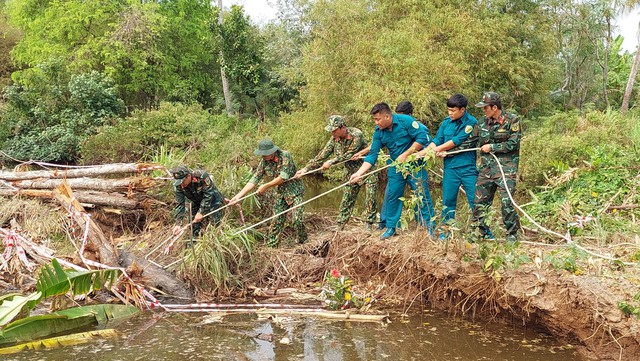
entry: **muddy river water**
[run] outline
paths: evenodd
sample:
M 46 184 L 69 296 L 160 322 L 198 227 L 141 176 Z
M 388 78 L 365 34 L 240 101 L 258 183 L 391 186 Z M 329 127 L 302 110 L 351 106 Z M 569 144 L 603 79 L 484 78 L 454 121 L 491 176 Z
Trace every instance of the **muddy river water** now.
M 112 361 L 157 360 L 322 360 L 327 361 L 350 360 L 465 360 L 562 361 L 582 360 L 572 346 L 561 343 L 546 335 L 519 327 L 481 324 L 452 319 L 445 315 L 426 312 L 404 317 L 391 315 L 391 323 L 380 323 L 326 320 L 312 317 L 297 317 L 278 316 L 273 319 L 259 318 L 254 315 L 234 315 L 221 318 L 202 313 L 194 314 L 153 314 L 148 312 L 110 326 L 119 332 L 119 338 L 95 341 L 91 343 L 44 351 L 33 351 L 4 356 L 4 361 L 69 360 Z

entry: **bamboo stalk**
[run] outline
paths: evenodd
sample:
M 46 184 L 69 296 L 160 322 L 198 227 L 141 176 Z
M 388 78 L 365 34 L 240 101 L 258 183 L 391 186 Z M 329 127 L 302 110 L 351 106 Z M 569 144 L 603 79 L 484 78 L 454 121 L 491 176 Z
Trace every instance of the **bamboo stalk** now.
M 352 314 L 348 311 L 336 311 L 334 312 L 321 309 L 270 309 L 241 308 L 233 309 L 213 309 L 202 308 L 198 309 L 170 309 L 169 312 L 202 312 L 227 314 L 250 313 L 254 313 L 260 315 L 291 315 L 316 317 L 333 320 L 357 321 L 364 322 L 386 322 L 390 319 L 388 315 L 378 315 Z

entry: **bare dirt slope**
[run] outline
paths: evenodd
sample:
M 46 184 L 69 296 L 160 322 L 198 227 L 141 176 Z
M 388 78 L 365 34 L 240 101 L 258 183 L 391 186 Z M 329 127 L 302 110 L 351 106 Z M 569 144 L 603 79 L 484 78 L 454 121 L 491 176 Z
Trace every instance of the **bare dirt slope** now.
M 270 284 L 278 283 L 279 287 L 300 285 L 308 282 L 319 281 L 326 270 L 336 268 L 367 289 L 384 283 L 385 287 L 379 296 L 384 300 L 398 302 L 404 307 L 425 302 L 434 308 L 480 320 L 516 323 L 538 328 L 578 346 L 586 358 L 598 360 L 640 360 L 640 322 L 636 317 L 626 315 L 617 307 L 620 301 L 631 300 L 639 288 L 637 283 L 629 280 L 638 280 L 638 270 L 628 268 L 617 273 L 596 276 L 596 269 L 579 276 L 567 271 L 553 269 L 549 264 L 530 262 L 513 269 L 501 268 L 499 275 L 483 271 L 484 262 L 477 259 L 478 245 L 453 240 L 446 243 L 434 241 L 419 233 L 395 237 L 390 241 L 379 241 L 377 234 L 368 235 L 354 229 L 350 231 L 317 233 L 304 249 L 313 253 L 324 249 L 328 251 L 325 258 L 287 249 L 270 254 L 271 262 L 264 263 L 262 273 L 270 275 Z M 522 245 L 523 253 L 540 254 L 539 247 Z

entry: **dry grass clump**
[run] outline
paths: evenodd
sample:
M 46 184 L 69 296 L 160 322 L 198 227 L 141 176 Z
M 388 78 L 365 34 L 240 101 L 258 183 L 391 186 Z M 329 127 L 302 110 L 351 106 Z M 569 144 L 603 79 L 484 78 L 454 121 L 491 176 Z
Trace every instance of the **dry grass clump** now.
M 64 234 L 67 227 L 67 218 L 65 212 L 55 212 L 51 210 L 51 205 L 43 203 L 39 200 L 27 199 L 17 197 L 9 198 L 0 197 L 0 226 L 5 227 L 9 227 L 9 222 L 13 219 L 21 226 L 22 230 L 28 234 L 30 238 L 41 239 Z

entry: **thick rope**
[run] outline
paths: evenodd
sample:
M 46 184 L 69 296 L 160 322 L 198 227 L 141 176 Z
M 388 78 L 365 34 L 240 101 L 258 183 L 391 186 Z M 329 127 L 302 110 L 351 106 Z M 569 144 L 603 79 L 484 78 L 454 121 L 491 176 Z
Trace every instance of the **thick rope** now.
M 314 200 L 334 191 L 351 184 L 351 180 L 346 182 L 327 191 L 314 197 L 295 206 L 287 209 L 279 213 L 265 219 L 253 225 L 236 232 L 232 235 L 237 235 L 251 229 L 268 221 L 279 216 L 298 208 Z M 360 177 L 363 178 L 373 174 L 392 166 L 391 164 L 385 166 L 364 174 Z
M 248 198 L 258 193 L 258 191 L 255 191 L 238 199 L 236 203 L 232 204 L 228 204 L 218 208 L 210 212 L 203 215 L 203 219 L 206 217 L 211 215 L 233 205 L 237 205 L 240 206 L 240 201 Z M 322 167 L 318 167 L 320 168 L 303 173 L 299 176 L 295 178 L 286 179 L 285 183 L 291 180 L 295 179 L 299 179 L 299 178 L 322 170 Z M 340 162 L 332 164 L 332 166 L 339 165 L 351 161 L 351 159 L 347 159 Z M 191 222 L 181 228 L 181 233 L 188 228 L 195 222 Z
M 505 173 L 499 160 L 493 152 L 488 153 L 495 159 L 498 165 L 505 188 L 510 200 L 516 209 L 521 213 L 533 224 L 542 231 L 560 238 L 566 241 L 568 245 L 572 245 L 593 256 L 607 260 L 621 263 L 630 266 L 636 265 L 636 263 L 625 262 L 621 260 L 593 252 L 573 241 L 569 233 L 563 235 L 550 229 L 546 228 L 537 222 L 516 203 L 509 189 L 506 185 L 507 182 Z M 447 152 L 447 155 L 478 150 L 481 148 L 472 148 L 470 149 L 460 150 L 452 152 Z M 528 244 L 544 245 L 544 243 L 537 242 L 525 242 Z

